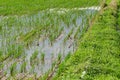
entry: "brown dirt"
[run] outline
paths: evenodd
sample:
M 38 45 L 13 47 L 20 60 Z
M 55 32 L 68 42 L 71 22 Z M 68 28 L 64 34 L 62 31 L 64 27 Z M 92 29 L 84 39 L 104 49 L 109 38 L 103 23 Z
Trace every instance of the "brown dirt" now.
M 113 9 L 117 9 L 117 0 L 112 0 L 109 6 L 109 7 Z

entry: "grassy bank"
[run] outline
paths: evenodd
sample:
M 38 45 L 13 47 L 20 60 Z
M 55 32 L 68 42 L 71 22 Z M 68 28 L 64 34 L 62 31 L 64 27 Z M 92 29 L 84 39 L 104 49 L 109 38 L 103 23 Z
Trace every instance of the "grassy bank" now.
M 59 67 L 59 69 L 55 78 L 53 79 L 62 80 L 81 80 L 79 79 L 86 80 L 119 80 L 120 78 L 120 57 L 120 37 L 118 29 L 115 27 L 119 26 L 119 25 L 115 23 L 119 23 L 119 21 L 117 17 L 120 13 L 117 13 L 118 10 L 117 5 L 120 6 L 120 4 L 115 4 L 119 2 L 115 2 L 118 0 L 107 0 L 103 11 L 99 16 L 93 25 L 84 36 L 77 51 L 66 61 L 63 62 Z
M 33 0 L 35 1 L 31 0 L 0 0 L 0 15 L 11 15 L 12 13 L 12 15 L 16 14 L 14 15 L 29 14 L 34 13 L 38 11 L 50 8 L 69 8 L 80 7 L 93 6 L 97 6 L 101 0 L 96 0 L 92 1 L 86 0 L 82 1 L 84 0 Z

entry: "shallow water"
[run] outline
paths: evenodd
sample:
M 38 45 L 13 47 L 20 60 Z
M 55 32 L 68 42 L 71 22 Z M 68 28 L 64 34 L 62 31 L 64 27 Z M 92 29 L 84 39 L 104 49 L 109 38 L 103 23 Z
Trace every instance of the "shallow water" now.
M 83 17 L 78 17 L 76 20 L 76 26 L 73 24 L 72 24 L 68 27 L 67 28 L 66 23 L 65 25 L 63 21 L 61 24 L 64 28 L 64 29 L 60 35 L 56 40 L 55 38 L 55 42 L 51 45 L 51 43 L 48 37 L 45 38 L 45 40 L 39 41 L 39 46 L 35 45 L 36 43 L 37 42 L 33 42 L 33 46 L 26 50 L 25 51 L 27 58 L 26 56 L 26 61 L 28 61 L 27 68 L 30 69 L 31 67 L 30 62 L 30 58 L 35 51 L 37 50 L 39 52 L 38 57 L 39 59 L 41 55 L 39 54 L 43 53 L 45 54 L 44 63 L 45 64 L 43 64 L 39 62 L 39 65 L 36 66 L 34 70 L 34 72 L 38 74 L 39 75 L 41 75 L 48 71 L 52 66 L 52 64 L 53 64 L 55 60 L 57 60 L 59 54 L 63 55 L 62 56 L 62 61 L 68 53 L 74 53 L 75 49 L 76 51 L 76 46 L 75 44 L 76 40 L 74 38 L 75 32 L 76 34 L 77 29 L 79 29 L 79 27 L 85 27 L 85 25 L 81 25 L 83 20 L 81 20 L 85 18 L 84 17 L 82 18 Z M 64 42 L 64 40 L 68 34 L 69 34 L 72 29 L 73 31 L 73 32 L 68 39 Z M 89 13 L 91 12 L 87 12 L 87 14 Z M 41 70 L 42 67 L 42 72 Z
M 67 54 L 74 51 L 73 49 L 75 48 L 73 48 L 74 40 L 72 39 L 68 39 L 65 43 L 64 40 L 65 38 L 74 26 L 72 26 L 68 28 L 64 28 L 64 30 L 61 35 L 57 38 L 53 44 L 51 46 L 51 43 L 49 39 L 50 38 L 46 38 L 44 41 L 40 41 L 39 44 L 39 46 L 35 45 L 34 44 L 36 43 L 33 43 L 34 46 L 33 46 L 26 50 L 25 51 L 27 58 L 26 56 L 26 61 L 28 61 L 27 67 L 28 71 L 31 67 L 30 60 L 30 58 L 35 51 L 37 50 L 39 52 L 38 56 L 39 60 L 41 57 L 40 57 L 41 55 L 39 54 L 43 53 L 45 54 L 44 63 L 45 64 L 43 64 L 39 62 L 39 64 L 37 67 L 36 65 L 35 72 L 39 74 L 39 75 L 44 73 L 49 70 L 52 66 L 52 65 L 56 59 L 57 59 L 59 54 L 63 55 L 62 56 L 62 59 L 64 59 Z M 38 70 L 42 68 L 42 69 L 44 71 Z
M 79 38 L 82 33 L 84 28 L 88 25 L 87 21 L 87 17 L 93 17 L 94 15 L 97 11 L 92 9 L 93 10 L 89 9 L 84 11 L 85 14 L 78 14 L 77 12 L 75 13 L 73 12 L 70 16 L 71 20 L 70 18 L 69 27 L 63 19 L 57 21 L 58 18 L 59 20 L 59 17 L 51 17 L 53 18 L 53 22 L 55 26 L 58 24 L 58 29 L 62 29 L 60 28 L 63 27 L 63 29 L 59 35 L 53 42 L 50 40 L 50 36 L 44 36 L 45 33 L 49 34 L 49 33 L 49 32 L 45 32 L 41 34 L 38 34 L 41 36 L 38 38 L 34 39 L 32 43 L 26 48 L 27 47 L 23 47 L 24 49 L 23 56 L 26 56 L 23 58 L 22 56 L 19 61 L 17 59 L 13 59 L 9 61 L 9 59 L 3 62 L 4 66 L 3 70 L 6 71 L 7 69 L 7 74 L 9 77 L 10 73 L 10 66 L 15 62 L 16 62 L 15 60 L 17 60 L 17 65 L 16 66 L 17 73 L 20 73 L 21 65 L 25 62 L 26 62 L 26 66 L 25 69 L 26 69 L 24 73 L 37 74 L 37 76 L 43 75 L 45 73 L 50 69 L 52 68 L 53 63 L 57 60 L 59 55 L 61 54 L 62 61 L 68 55 L 66 54 L 72 53 L 76 50 L 77 46 L 76 44 L 77 42 L 76 38 L 74 38 L 76 32 L 79 31 L 79 32 L 77 35 Z M 21 34 L 25 34 L 29 32 L 35 28 L 39 25 L 46 25 L 45 23 L 49 21 L 51 24 L 52 20 L 51 22 L 52 19 L 45 15 L 48 15 L 42 12 L 39 12 L 39 13 L 32 15 L 23 16 L 19 17 L 15 17 L 15 23 L 12 24 L 11 23 L 12 27 L 10 27 L 6 25 L 10 25 L 8 24 L 3 24 L 7 27 L 6 28 L 2 30 L 6 31 L 1 35 L 0 38 L 0 48 L 4 46 L 5 47 L 6 47 L 5 49 L 8 49 L 6 48 L 10 46 L 9 45 L 13 44 L 16 44 L 16 48 L 18 46 L 20 46 L 15 43 L 19 43 L 14 40 L 14 38 L 16 35 L 18 39 L 19 38 Z M 36 51 L 38 51 L 37 59 L 38 59 L 36 63 L 32 64 L 30 59 L 33 54 Z M 42 62 L 41 58 L 41 54 L 44 53 L 45 57 L 44 58 L 44 62 Z M 7 42 L 8 39 L 10 39 L 10 44 L 8 45 Z M 75 23 L 71 21 L 75 18 Z M 72 32 L 69 37 L 66 36 L 68 36 L 71 31 L 73 31 Z M 54 34 L 54 33 L 50 33 L 50 34 L 55 35 Z M 3 43 L 1 40 L 4 40 Z M 48 29 L 51 30 L 53 29 Z M 50 12 L 49 14 L 51 14 Z M 53 14 L 52 16 L 54 16 Z M 43 24 L 42 23 L 43 21 Z M 54 27 L 53 28 L 54 30 Z M 1 37 L 2 36 L 2 39 Z M 66 38 L 67 37 L 67 40 Z

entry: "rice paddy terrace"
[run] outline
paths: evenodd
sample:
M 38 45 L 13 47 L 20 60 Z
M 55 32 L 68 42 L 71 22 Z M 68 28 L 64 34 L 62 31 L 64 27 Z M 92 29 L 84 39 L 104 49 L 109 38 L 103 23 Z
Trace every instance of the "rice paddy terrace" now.
M 0 0 L 0 80 L 120 80 L 120 0 L 96 0 L 92 1 L 88 0 L 33 0 L 35 1 L 29 0 Z

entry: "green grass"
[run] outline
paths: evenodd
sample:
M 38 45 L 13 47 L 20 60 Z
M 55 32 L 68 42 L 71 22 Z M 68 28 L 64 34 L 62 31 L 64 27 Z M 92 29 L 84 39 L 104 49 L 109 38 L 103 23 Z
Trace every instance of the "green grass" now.
M 98 17 L 95 23 L 84 36 L 80 42 L 80 45 L 78 49 L 67 61 L 63 62 L 59 69 L 55 78 L 53 79 L 62 80 L 98 80 L 119 80 L 120 78 L 120 58 L 120 35 L 118 31 L 116 29 L 116 24 L 117 18 L 115 15 L 120 13 L 116 13 L 115 9 L 112 9 L 113 6 L 104 10 L 102 14 Z M 84 76 L 82 76 L 84 71 L 86 72 Z M 109 4 L 108 1 L 107 4 Z
M 98 5 L 98 3 L 102 0 L 93 0 L 95 1 L 86 0 L 82 1 L 84 0 L 33 0 L 35 1 L 31 0 L 0 0 L 0 15 L 11 15 L 11 14 L 13 15 L 17 14 L 15 15 L 27 14 L 29 13 L 30 14 L 35 12 L 38 11 L 50 8 L 63 8 L 61 7 L 67 8 L 80 7 L 89 6 Z

